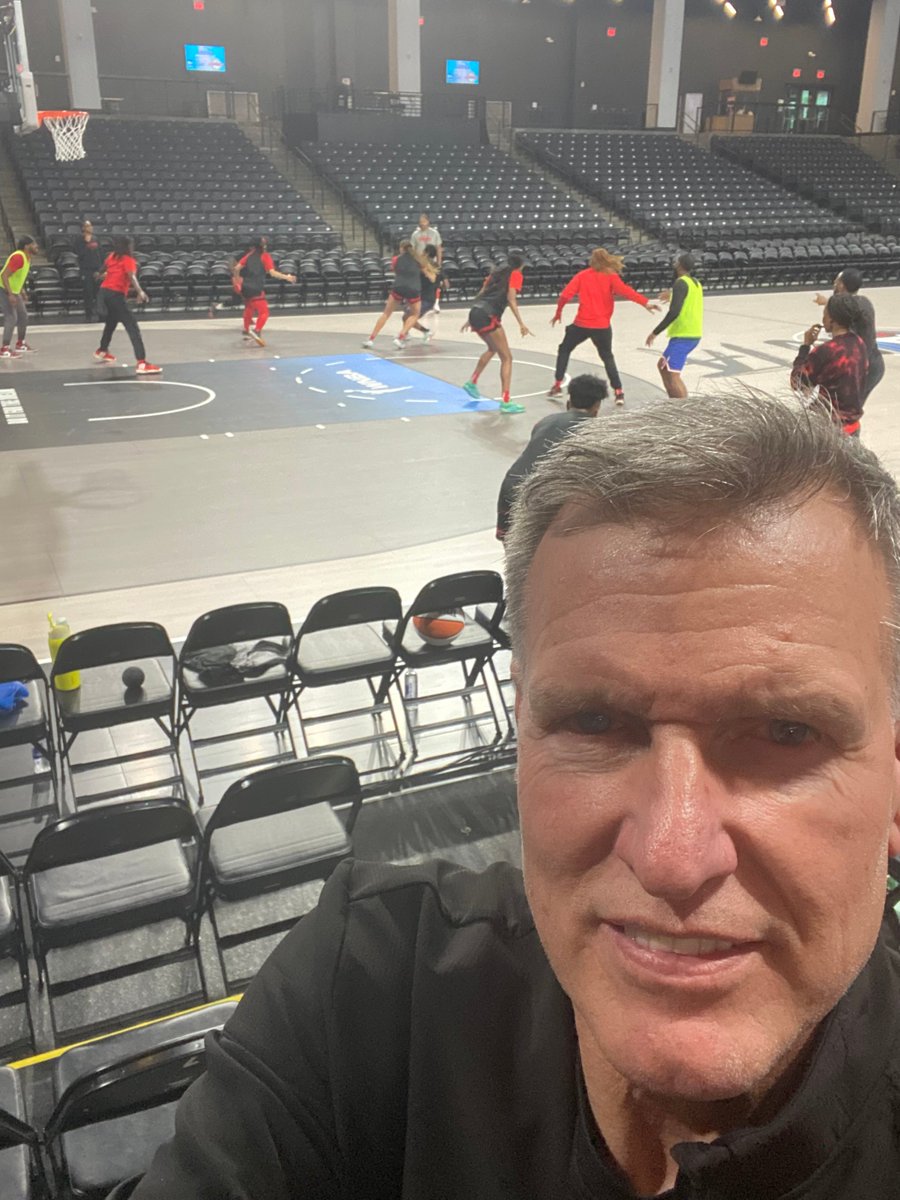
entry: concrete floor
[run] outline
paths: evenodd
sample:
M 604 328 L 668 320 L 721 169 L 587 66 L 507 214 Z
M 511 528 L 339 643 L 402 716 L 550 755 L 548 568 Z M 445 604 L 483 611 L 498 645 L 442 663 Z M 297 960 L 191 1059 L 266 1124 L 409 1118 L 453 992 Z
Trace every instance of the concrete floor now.
M 304 387 L 298 358 L 357 355 L 374 317 L 368 312 L 273 317 L 264 349 L 243 347 L 235 319 L 146 322 L 148 354 L 166 368 L 161 380 L 202 389 L 185 393 L 149 380 L 99 389 L 92 384 L 108 377 L 91 365 L 96 326 L 36 326 L 29 335 L 37 354 L 0 365 L 0 389 L 15 389 L 30 423 L 0 422 L 0 492 L 5 516 L 0 526 L 0 639 L 28 644 L 44 655 L 47 607 L 64 613 L 74 629 L 124 619 L 158 619 L 175 638 L 205 609 L 252 598 L 283 599 L 297 621 L 314 600 L 332 590 L 369 583 L 391 583 L 408 599 L 429 577 L 454 569 L 502 566 L 502 553 L 492 534 L 498 484 L 536 420 L 559 407 L 544 397 L 560 332 L 550 327 L 551 305 L 524 309 L 533 336 L 523 341 L 506 320 L 517 361 L 513 388 L 528 410 L 521 417 L 500 417 L 493 405 L 467 406 L 465 394 L 444 390 L 441 400 L 404 419 L 398 409 L 356 420 L 330 385 L 305 397 L 315 411 L 285 404 L 289 390 Z M 704 341 L 685 372 L 689 388 L 699 394 L 745 386 L 784 394 L 799 335 L 819 314 L 809 291 L 709 296 Z M 459 333 L 465 311 L 445 311 L 436 340 L 398 355 L 385 335 L 376 352 L 434 381 L 465 379 L 480 348 L 473 336 Z M 625 303 L 615 313 L 616 351 L 631 406 L 650 403 L 659 395 L 656 352 L 642 346 L 654 318 Z M 886 378 L 868 403 L 862 437 L 894 471 L 900 469 L 900 359 L 889 353 Z M 872 291 L 888 350 L 900 327 L 900 287 Z M 90 418 L 180 408 L 188 411 L 105 423 L 102 435 Z M 574 353 L 569 372 L 600 369 L 589 342 Z M 492 365 L 482 381 L 485 396 L 498 395 L 498 373 Z M 121 331 L 112 348 L 129 361 Z M 217 396 L 207 406 L 193 408 L 210 388 Z

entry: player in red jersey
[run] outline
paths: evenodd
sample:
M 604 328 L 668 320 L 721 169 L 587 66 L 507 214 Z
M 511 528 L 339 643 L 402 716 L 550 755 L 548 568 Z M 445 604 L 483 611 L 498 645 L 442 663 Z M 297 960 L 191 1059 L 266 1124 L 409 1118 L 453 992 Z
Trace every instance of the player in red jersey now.
M 124 326 L 130 338 L 137 361 L 136 371 L 138 375 L 161 374 L 161 368 L 147 361 L 143 340 L 136 318 L 126 302 L 130 289 L 135 289 L 139 303 L 146 303 L 148 298 L 137 279 L 138 264 L 133 256 L 133 242 L 129 236 L 117 236 L 113 241 L 113 249 L 106 259 L 100 281 L 100 294 L 107 315 L 99 347 L 94 354 L 94 360 L 109 365 L 115 363 L 115 356 L 110 353 L 109 348 L 112 336 L 119 323 Z
M 615 404 L 624 405 L 624 390 L 612 349 L 611 321 L 616 295 L 630 300 L 654 312 L 660 311 L 659 306 L 624 283 L 620 276 L 624 265 L 623 259 L 597 247 L 591 257 L 589 267 L 572 278 L 559 297 L 556 313 L 550 322 L 553 327 L 560 322 L 565 305 L 577 295 L 579 299 L 579 307 L 574 322 L 567 326 L 563 341 L 559 345 L 555 371 L 555 381 L 548 394 L 551 399 L 560 397 L 571 351 L 587 339 L 592 341 L 603 363 L 615 395 Z
M 264 289 L 268 277 L 291 283 L 296 282 L 296 276 L 283 273 L 276 269 L 274 261 L 267 250 L 268 240 L 264 235 L 254 239 L 252 247 L 235 265 L 233 271 L 233 284 L 245 303 L 243 314 L 243 334 L 245 339 L 252 339 L 258 346 L 265 346 L 261 333 L 269 317 L 269 308 Z

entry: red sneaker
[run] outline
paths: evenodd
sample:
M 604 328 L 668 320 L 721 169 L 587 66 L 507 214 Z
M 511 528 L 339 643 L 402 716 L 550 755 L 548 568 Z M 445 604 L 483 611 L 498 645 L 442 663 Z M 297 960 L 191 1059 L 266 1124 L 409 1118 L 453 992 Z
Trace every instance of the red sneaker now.
M 547 394 L 547 398 L 559 398 L 562 394 L 562 385 L 555 381 Z
M 141 360 L 137 363 L 136 370 L 137 375 L 146 375 L 162 373 L 162 368 L 152 364 L 145 360 Z
M 616 389 L 614 394 L 615 398 L 615 402 L 616 406 L 624 406 L 625 401 L 625 397 L 623 389 Z
M 22 353 L 31 353 L 35 352 L 34 348 L 30 346 L 25 340 L 18 340 L 15 347 L 17 352 Z
M 7 345 L 3 345 L 0 349 L 0 358 L 7 359 L 16 358 L 20 356 L 18 351 L 12 349 Z
M 115 356 L 108 352 L 99 349 L 94 352 L 93 357 L 95 361 L 106 364 L 110 364 L 116 361 Z

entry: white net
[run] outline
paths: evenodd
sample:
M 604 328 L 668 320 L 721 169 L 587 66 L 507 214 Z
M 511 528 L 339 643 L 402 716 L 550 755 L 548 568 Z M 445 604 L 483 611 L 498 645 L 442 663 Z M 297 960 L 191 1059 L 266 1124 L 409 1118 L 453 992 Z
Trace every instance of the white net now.
M 60 161 L 72 161 L 84 158 L 83 133 L 89 118 L 89 113 L 81 111 L 42 113 L 43 124 L 51 131 L 54 142 L 56 159 Z

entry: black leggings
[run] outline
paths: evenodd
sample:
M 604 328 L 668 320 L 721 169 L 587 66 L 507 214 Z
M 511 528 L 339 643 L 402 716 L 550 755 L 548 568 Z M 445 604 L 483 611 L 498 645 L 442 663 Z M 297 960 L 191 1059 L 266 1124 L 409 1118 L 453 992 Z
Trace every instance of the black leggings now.
M 103 287 L 101 293 L 106 309 L 107 316 L 100 344 L 100 350 L 108 351 L 113 333 L 120 323 L 124 326 L 130 339 L 136 359 L 140 362 L 146 358 L 144 345 L 136 318 L 127 304 L 125 294 Z
M 563 340 L 559 345 L 555 373 L 555 381 L 562 381 L 565 375 L 571 353 L 578 346 L 588 339 L 592 341 L 602 361 L 614 391 L 622 390 L 622 382 L 612 350 L 612 327 L 597 329 L 586 328 L 570 324 L 566 328 Z

